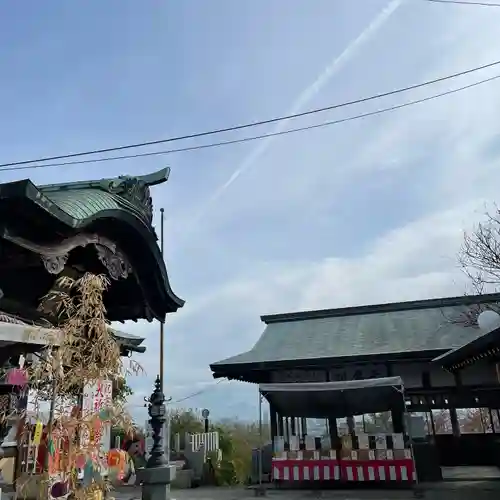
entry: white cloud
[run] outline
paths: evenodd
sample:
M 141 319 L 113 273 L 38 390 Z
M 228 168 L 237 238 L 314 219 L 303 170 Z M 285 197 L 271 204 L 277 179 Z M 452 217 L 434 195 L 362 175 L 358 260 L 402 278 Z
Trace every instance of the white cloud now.
M 249 413 L 256 403 L 255 388 L 238 383 L 213 385 L 208 364 L 251 348 L 263 330 L 260 314 L 461 294 L 466 286 L 455 259 L 464 232 L 498 196 L 500 170 L 495 151 L 500 103 L 497 82 L 389 114 L 315 131 L 282 137 L 267 143 L 269 147 L 249 144 L 168 157 L 173 172 L 168 184 L 153 189 L 155 207 L 164 206 L 168 217 L 166 245 L 172 288 L 187 301 L 185 307 L 166 321 L 165 377 L 167 394 L 178 400 L 206 386 L 206 391 L 185 402 L 209 407 L 220 414 Z M 45 109 L 33 109 L 44 102 L 29 103 L 29 111 L 49 120 L 51 107 L 66 110 L 58 130 L 36 124 L 30 135 L 38 138 L 37 154 L 20 153 L 19 145 L 5 152 L 6 157 L 37 156 L 46 149 L 79 149 L 75 137 L 84 145 L 132 142 L 138 137 L 162 136 L 161 127 L 178 134 L 282 115 L 291 108 L 320 107 L 412 84 L 495 60 L 500 52 L 497 15 L 486 9 L 434 5 L 427 2 L 402 2 L 373 37 L 340 67 L 334 63 L 335 79 L 328 72 L 310 92 L 297 97 L 370 22 L 380 9 L 397 5 L 398 1 L 348 2 L 317 1 L 306 6 L 298 0 L 286 9 L 274 2 L 256 0 L 241 6 L 194 8 L 170 6 L 167 14 L 171 29 L 119 30 L 136 39 L 134 52 L 149 56 L 128 58 L 120 43 L 120 57 L 112 57 L 104 44 L 99 44 L 100 76 L 113 60 L 111 88 L 115 87 L 116 74 L 125 75 L 116 93 L 103 92 L 103 101 L 86 100 L 82 115 L 80 94 L 94 88 L 96 77 L 70 85 L 80 91 Z M 131 403 L 135 413 L 144 419 L 143 398 L 149 394 L 158 369 L 159 325 L 142 323 L 118 326 L 123 330 L 146 337 L 147 353 L 138 357 L 147 375 L 129 379 L 136 392 Z M 496 74 L 495 68 L 460 80 L 287 124 L 297 126 L 349 116 L 432 94 Z M 152 158 L 128 164 L 109 164 L 106 175 L 152 171 L 158 168 L 158 159 Z M 87 128 L 73 128 L 61 138 L 59 132 L 76 116 L 87 116 Z M 166 47 L 172 47 L 172 36 L 179 47 L 160 74 Z M 32 121 L 19 122 L 17 104 L 5 123 L 23 123 L 23 138 Z M 100 177 L 101 165 L 81 172 L 80 178 Z M 52 182 L 42 168 L 31 176 L 39 182 Z M 78 172 L 61 169 L 61 179 L 76 180 Z M 230 178 L 223 195 L 212 202 L 213 193 Z M 183 239 L 194 223 L 196 228 L 185 247 Z M 56 82 L 46 82 L 47 87 L 59 89 Z M 5 147 L 16 142 L 10 134 Z M 94 70 L 95 55 L 87 61 Z M 11 102 L 23 103 L 21 94 Z M 55 136 L 60 146 L 50 144 Z
M 457 265 L 455 257 L 463 238 L 463 231 L 471 227 L 478 219 L 484 206 L 483 200 L 477 200 L 448 210 L 427 216 L 396 230 L 388 231 L 374 242 L 366 253 L 357 257 L 331 257 L 315 261 L 258 263 L 235 276 L 233 280 L 190 297 L 185 309 L 167 328 L 166 373 L 168 393 L 179 399 L 194 393 L 194 397 L 180 403 L 184 406 L 215 406 L 219 414 L 237 414 L 237 408 L 254 408 L 257 400 L 252 395 L 256 388 L 243 384 L 221 385 L 214 388 L 208 364 L 250 349 L 261 334 L 264 325 L 259 321 L 260 314 L 417 299 L 463 294 L 467 283 Z M 154 364 L 157 352 L 152 344 L 149 353 L 142 358 L 147 367 Z M 206 393 L 197 394 L 206 385 Z M 148 334 L 154 333 L 150 325 Z
M 232 151 L 229 162 L 220 152 L 216 176 L 212 175 L 206 185 L 197 185 L 196 199 L 183 200 L 168 229 L 173 238 L 182 237 L 202 210 L 204 223 L 196 229 L 190 251 L 176 252 L 168 262 L 174 286 L 184 288 L 185 308 L 167 321 L 166 379 L 168 393 L 177 399 L 196 392 L 207 383 L 206 390 L 183 404 L 216 408 L 219 414 L 250 414 L 256 406 L 255 387 L 237 383 L 213 385 L 208 364 L 250 349 L 263 331 L 260 314 L 406 300 L 463 294 L 467 285 L 455 259 L 465 231 L 480 218 L 487 204 L 496 200 L 500 175 L 497 158 L 484 150 L 495 143 L 500 101 L 496 82 L 485 86 L 400 111 L 322 131 L 281 138 L 259 156 L 255 168 L 245 171 L 215 203 L 207 202 L 216 188 L 234 172 L 234 160 L 243 165 L 248 149 Z M 320 106 L 430 79 L 494 60 L 498 55 L 497 19 L 477 9 L 457 9 L 406 2 L 377 37 L 318 94 L 311 106 Z M 464 79 L 333 114 L 335 118 L 378 108 L 463 85 L 495 73 L 494 69 Z M 139 324 L 131 333 L 144 332 L 150 350 L 141 360 L 148 369 L 148 377 L 136 385 L 142 391 L 157 369 L 158 326 Z M 272 109 L 268 98 L 260 116 L 281 115 L 285 109 Z M 332 48 L 318 45 L 314 49 L 328 60 Z M 296 95 L 301 89 L 291 81 L 286 95 Z M 269 93 L 279 95 L 281 89 L 269 80 Z M 380 191 L 371 192 L 366 186 L 379 185 Z M 276 65 L 283 63 L 275 46 Z M 355 196 L 360 192 L 372 197 L 368 200 Z M 392 215 L 389 222 L 380 213 Z M 259 104 L 252 93 L 252 105 Z

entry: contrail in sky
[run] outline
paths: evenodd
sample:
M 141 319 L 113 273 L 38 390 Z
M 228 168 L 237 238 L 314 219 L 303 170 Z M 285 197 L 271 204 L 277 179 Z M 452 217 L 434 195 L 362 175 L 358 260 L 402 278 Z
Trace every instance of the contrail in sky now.
M 343 52 L 329 63 L 309 87 L 304 90 L 285 114 L 290 115 L 300 112 L 325 86 L 330 80 L 356 53 L 360 48 L 372 38 L 404 0 L 391 0 L 373 19 L 367 27 L 345 48 Z M 269 149 L 276 137 L 270 137 L 260 141 L 257 146 L 243 161 L 232 174 L 229 179 L 218 188 L 207 201 L 199 212 L 194 217 L 190 226 L 185 233 L 185 239 L 191 234 L 207 211 L 240 176 L 254 165 L 259 158 Z M 284 120 L 277 123 L 272 132 L 277 133 L 284 131 L 289 120 Z

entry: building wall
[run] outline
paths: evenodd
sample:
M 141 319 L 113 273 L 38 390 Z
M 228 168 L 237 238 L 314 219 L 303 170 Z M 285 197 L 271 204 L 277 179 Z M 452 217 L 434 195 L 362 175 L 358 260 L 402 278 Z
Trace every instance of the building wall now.
M 462 370 L 461 375 L 460 374 L 463 385 L 480 385 L 485 384 L 495 385 L 499 383 L 496 372 L 495 366 L 491 364 L 482 363 L 478 363 Z
M 290 370 L 285 370 L 273 371 L 271 374 L 271 382 L 275 383 L 312 382 L 327 382 L 327 371 L 323 369 L 314 370 L 306 369 L 292 369 Z
M 400 376 L 406 388 L 411 389 L 423 388 L 424 378 L 424 373 L 428 373 L 428 380 L 432 388 L 448 387 L 456 385 L 454 376 L 436 365 L 426 362 L 414 362 L 410 363 L 390 363 L 390 374 L 387 364 L 380 363 L 368 364 L 346 364 L 328 369 L 305 369 L 281 370 L 272 372 L 271 377 L 272 382 L 278 383 L 299 382 L 317 382 L 355 380 L 393 376 Z M 479 363 L 465 369 L 460 373 L 463 386 L 492 385 L 497 384 L 495 368 L 484 363 Z

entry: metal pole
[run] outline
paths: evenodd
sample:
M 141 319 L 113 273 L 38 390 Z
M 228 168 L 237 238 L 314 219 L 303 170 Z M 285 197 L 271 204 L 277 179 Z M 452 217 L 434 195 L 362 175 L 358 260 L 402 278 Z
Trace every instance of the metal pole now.
M 259 453 L 258 458 L 259 480 L 259 493 L 262 497 L 264 493 L 262 485 L 263 467 L 263 453 L 262 426 L 263 428 L 262 421 L 262 395 L 259 389 Z
M 160 321 L 160 367 L 159 374 L 161 390 L 163 393 L 164 385 L 164 323 Z M 160 248 L 162 259 L 164 258 L 164 208 L 160 208 Z

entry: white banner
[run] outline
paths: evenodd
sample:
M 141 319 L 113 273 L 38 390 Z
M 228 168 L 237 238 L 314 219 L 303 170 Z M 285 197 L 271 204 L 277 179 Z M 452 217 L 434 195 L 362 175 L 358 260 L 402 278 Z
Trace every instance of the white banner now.
M 100 411 L 111 406 L 112 402 L 112 382 L 109 380 L 104 380 L 94 383 L 85 385 L 83 393 L 82 414 L 83 419 L 90 418 L 99 415 Z M 111 443 L 111 422 L 103 422 L 100 429 L 100 454 L 103 458 L 109 452 Z M 82 432 L 82 442 L 86 444 L 90 438 L 88 428 Z M 107 475 L 107 467 L 103 467 L 103 473 Z

